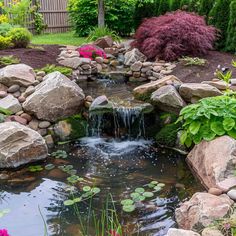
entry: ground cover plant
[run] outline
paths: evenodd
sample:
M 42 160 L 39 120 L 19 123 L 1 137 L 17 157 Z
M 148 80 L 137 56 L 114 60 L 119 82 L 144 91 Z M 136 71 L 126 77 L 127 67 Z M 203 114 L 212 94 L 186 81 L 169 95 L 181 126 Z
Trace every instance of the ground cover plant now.
M 148 59 L 153 59 L 157 58 L 162 59 L 169 61 L 175 60 L 183 56 L 199 56 L 206 54 L 209 50 L 213 49 L 213 44 L 216 38 L 216 29 L 211 26 L 207 26 L 204 18 L 193 13 L 189 13 L 182 11 L 175 11 L 177 12 L 167 14 L 163 16 L 151 18 L 144 21 L 141 25 L 136 32 L 135 37 L 135 41 L 133 42 L 133 46 L 136 47 L 148 57 Z
M 36 70 L 36 72 L 39 71 L 43 71 L 47 74 L 57 71 L 58 71 L 66 76 L 71 76 L 73 71 L 72 69 L 67 67 L 61 66 L 57 66 L 53 64 L 51 65 L 47 64 L 49 65 L 47 65 L 44 67 L 40 69 Z
M 0 66 L 5 66 L 13 64 L 17 64 L 20 63 L 20 60 L 16 57 L 12 55 L 8 55 L 10 56 L 6 56 L 0 57 Z

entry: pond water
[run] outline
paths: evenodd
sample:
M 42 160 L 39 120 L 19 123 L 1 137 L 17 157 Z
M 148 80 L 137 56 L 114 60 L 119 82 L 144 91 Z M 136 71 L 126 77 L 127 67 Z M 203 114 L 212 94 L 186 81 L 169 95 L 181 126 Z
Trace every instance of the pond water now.
M 184 161 L 185 157 L 173 151 L 156 147 L 151 140 L 145 139 L 141 135 L 131 136 L 125 136 L 121 139 L 98 134 L 93 137 L 87 137 L 72 143 L 63 144 L 56 147 L 53 151 L 58 153 L 50 156 L 47 161 L 35 164 L 13 171 L 0 171 L 1 176 L 8 175 L 7 180 L 0 180 L 0 228 L 7 228 L 11 236 L 84 236 L 81 232 L 85 227 L 88 236 L 97 236 L 95 226 L 92 222 L 95 214 L 100 221 L 103 207 L 108 203 L 109 211 L 116 208 L 117 217 L 126 236 L 164 236 L 169 228 L 175 226 L 174 211 L 181 201 L 190 197 L 197 191 L 203 190 L 195 180 L 188 169 Z M 112 90 L 113 83 L 103 84 L 85 91 L 95 97 L 95 93 L 104 94 L 113 98 L 115 93 L 119 99 L 132 100 L 130 87 L 123 85 Z M 143 197 L 142 201 L 136 201 L 134 211 L 127 213 L 122 207 L 121 200 L 130 199 L 135 190 L 138 195 Z M 94 197 L 86 193 L 91 193 L 90 188 L 96 189 Z M 132 126 L 131 118 L 127 117 L 125 121 Z M 71 204 L 69 200 L 78 199 L 77 203 Z M 162 187 L 155 189 L 158 184 Z M 144 197 L 146 191 L 146 199 Z

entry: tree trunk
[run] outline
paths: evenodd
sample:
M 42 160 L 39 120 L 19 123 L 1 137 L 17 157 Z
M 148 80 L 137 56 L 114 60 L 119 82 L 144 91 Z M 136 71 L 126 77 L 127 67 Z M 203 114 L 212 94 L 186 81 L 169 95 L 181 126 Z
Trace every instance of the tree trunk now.
M 104 4 L 104 0 L 98 0 L 98 27 L 102 27 L 101 28 L 105 26 L 105 13 Z

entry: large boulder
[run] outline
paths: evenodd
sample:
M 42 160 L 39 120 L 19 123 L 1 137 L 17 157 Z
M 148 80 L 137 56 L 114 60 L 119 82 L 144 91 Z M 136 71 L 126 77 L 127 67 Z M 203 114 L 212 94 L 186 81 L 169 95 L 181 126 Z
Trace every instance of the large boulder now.
M 198 100 L 202 98 L 211 97 L 222 95 L 222 92 L 218 89 L 215 87 L 208 84 L 196 83 L 185 83 L 181 85 L 179 91 L 180 95 L 184 100 L 188 102 L 192 102 Z
M 189 201 L 184 202 L 180 207 L 176 209 L 175 214 L 176 220 L 180 228 L 187 230 L 200 230 L 206 227 L 216 220 L 221 218 L 227 215 L 231 208 L 234 202 L 225 194 L 218 196 L 213 195 L 208 193 L 195 193 Z
M 0 69 L 0 83 L 1 83 L 9 87 L 15 84 L 17 84 L 21 86 L 25 86 L 26 87 L 33 84 L 35 81 L 35 74 L 33 68 L 27 65 L 23 64 L 17 64 L 15 65 L 10 65 Z
M 182 82 L 176 77 L 172 75 L 168 76 L 166 76 L 161 79 L 144 84 L 137 87 L 133 90 L 133 95 L 134 93 L 135 98 L 142 100 L 146 100 L 150 99 L 152 93 L 163 86 L 168 85 L 180 85 Z
M 166 236 L 199 236 L 201 235 L 197 233 L 189 230 L 178 229 L 172 228 L 170 229 L 169 229 Z
M 186 104 L 179 94 L 175 87 L 171 85 L 166 85 L 153 92 L 151 96 L 151 102 L 153 103 L 161 110 L 169 112 L 179 113 L 179 112 Z
M 16 113 L 22 110 L 21 104 L 19 103 L 18 99 L 13 96 L 14 95 L 8 94 L 7 96 L 1 99 L 0 100 L 0 107 L 6 109 L 7 109 L 13 113 L 15 114 Z
M 70 80 L 65 76 L 59 72 L 54 72 L 47 75 L 44 79 L 42 83 L 35 87 L 35 92 L 29 96 L 23 104 L 24 110 L 30 113 L 35 115 L 38 119 L 45 120 L 53 122 L 66 117 L 79 113 L 80 109 L 83 104 L 85 96 L 81 88 L 75 83 Z
M 124 56 L 125 58 L 124 63 L 126 66 L 130 66 L 136 62 L 138 61 L 143 62 L 147 60 L 145 59 L 147 59 L 145 55 L 140 52 L 137 48 L 135 48 L 130 51 L 126 52 Z
M 234 174 L 235 173 L 236 155 L 236 140 L 228 136 L 223 136 L 215 139 L 209 142 L 203 141 L 199 144 L 195 146 L 189 154 L 187 158 L 188 163 L 205 186 L 208 189 L 217 187 L 224 191 L 228 191 L 231 187 L 236 186 L 236 178 Z
M 39 134 L 39 133 L 33 130 L 18 123 L 12 122 L 6 122 L 0 124 L 1 135 L 0 136 L 0 168 L 15 168 L 25 164 L 40 160 L 42 160 L 46 158 L 48 154 L 47 147 L 43 138 Z

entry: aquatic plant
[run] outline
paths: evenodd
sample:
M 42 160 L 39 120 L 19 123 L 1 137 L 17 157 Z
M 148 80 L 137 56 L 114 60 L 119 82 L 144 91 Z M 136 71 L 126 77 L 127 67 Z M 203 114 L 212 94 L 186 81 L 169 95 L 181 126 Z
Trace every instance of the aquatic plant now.
M 33 166 L 29 166 L 28 169 L 30 172 L 36 172 L 44 170 L 42 169 L 44 168 L 40 165 L 31 165 Z
M 71 175 L 76 175 L 77 171 L 77 170 L 74 169 L 73 165 L 61 165 L 57 167 L 62 170 L 64 172 Z
M 55 165 L 53 164 L 48 164 L 44 167 L 46 171 L 47 170 L 51 170 L 55 168 Z
M 57 159 L 66 159 L 68 157 L 68 153 L 67 155 L 66 151 L 62 150 L 58 150 L 56 151 L 52 153 L 51 152 L 51 156 L 56 158 Z

